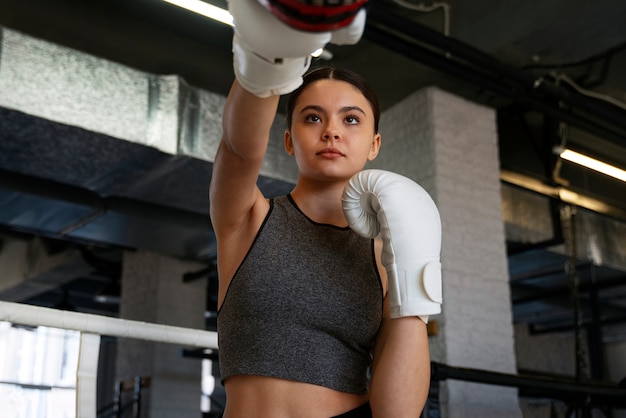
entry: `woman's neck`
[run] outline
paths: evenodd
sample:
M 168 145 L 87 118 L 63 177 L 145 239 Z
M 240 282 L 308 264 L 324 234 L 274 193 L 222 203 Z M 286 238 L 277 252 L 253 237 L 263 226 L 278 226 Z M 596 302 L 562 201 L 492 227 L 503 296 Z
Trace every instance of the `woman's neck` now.
M 330 224 L 342 227 L 347 226 L 347 222 L 343 213 L 341 198 L 345 184 L 340 183 L 319 185 L 303 184 L 299 181 L 290 194 L 298 206 L 308 217 L 316 222 L 321 223 Z

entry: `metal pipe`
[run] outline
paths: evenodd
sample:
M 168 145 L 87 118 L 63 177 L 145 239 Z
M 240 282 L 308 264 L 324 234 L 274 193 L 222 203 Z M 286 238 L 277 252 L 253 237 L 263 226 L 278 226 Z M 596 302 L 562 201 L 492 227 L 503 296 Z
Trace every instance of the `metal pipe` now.
M 519 374 L 518 375 L 475 369 L 448 366 L 440 363 L 431 362 L 432 379 L 440 381 L 450 379 L 502 386 L 513 387 L 527 391 L 535 396 L 549 397 L 557 399 L 578 399 L 582 396 L 588 396 L 593 403 L 600 405 L 626 406 L 626 387 L 589 382 L 578 382 L 572 379 L 543 376 L 539 376 Z
M 390 11 L 388 7 L 379 2 L 373 4 L 369 12 L 364 38 L 380 44 L 389 49 L 460 79 L 487 89 L 499 95 L 530 106 L 548 115 L 620 144 L 626 146 L 626 116 L 624 112 L 574 91 L 570 91 L 508 65 L 479 50 L 457 40 L 443 35 L 433 30 Z M 564 110 L 562 105 L 582 110 L 586 115 Z M 430 45 L 431 49 L 422 48 L 419 43 Z M 443 51 L 435 54 L 432 48 Z

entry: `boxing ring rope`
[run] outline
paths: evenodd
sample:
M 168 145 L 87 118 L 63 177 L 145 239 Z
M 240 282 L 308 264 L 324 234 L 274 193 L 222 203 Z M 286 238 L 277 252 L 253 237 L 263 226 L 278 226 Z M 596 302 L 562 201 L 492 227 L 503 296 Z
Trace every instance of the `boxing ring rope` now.
M 16 324 L 32 326 L 43 326 L 71 330 L 80 332 L 80 342 L 77 372 L 76 395 L 76 417 L 83 418 L 96 418 L 96 409 L 97 367 L 99 354 L 100 336 L 103 335 L 190 346 L 202 348 L 217 349 L 217 333 L 209 331 L 114 318 L 98 315 L 73 312 L 9 302 L 0 302 L 0 321 L 5 321 Z

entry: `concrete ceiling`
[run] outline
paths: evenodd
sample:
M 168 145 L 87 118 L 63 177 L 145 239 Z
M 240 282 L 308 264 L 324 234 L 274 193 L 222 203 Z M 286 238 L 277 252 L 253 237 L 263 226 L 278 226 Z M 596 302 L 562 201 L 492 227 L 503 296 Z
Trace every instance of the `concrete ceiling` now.
M 364 39 L 356 46 L 328 47 L 333 59 L 314 63 L 350 67 L 364 74 L 378 91 L 384 110 L 422 87 L 433 85 L 497 109 L 502 168 L 550 185 L 565 180 L 570 189 L 606 205 L 609 215 L 626 221 L 626 185 L 567 163 L 558 167 L 558 179 L 553 176 L 557 164 L 551 148 L 563 143 L 626 169 L 626 2 L 615 0 L 599 2 L 560 0 L 533 3 L 519 0 L 447 1 L 445 7 L 428 12 L 414 10 L 417 3 L 373 0 Z M 65 271 L 42 278 L 38 286 L 2 293 L 3 299 L 53 306 L 67 301 L 78 310 L 115 315 L 118 307 L 94 302 L 93 295 L 118 282 L 121 272 L 120 251 L 139 248 L 200 260 L 212 271 L 213 240 L 206 216 L 206 186 L 210 177 L 210 163 L 182 156 L 171 156 L 133 144 L 120 144 L 108 137 L 6 109 L 0 109 L 0 191 L 2 236 L 14 240 L 39 240 L 47 255 L 76 250 L 73 274 Z M 0 0 L 0 26 L 153 74 L 177 74 L 194 87 L 225 95 L 232 81 L 231 28 L 157 0 Z M 510 258 L 512 277 L 544 281 L 545 286 L 560 290 L 562 278 L 540 273 L 548 267 L 563 264 L 552 253 L 540 252 Z M 530 321 L 529 313 L 548 309 L 554 314 L 556 305 L 527 292 L 528 286 L 512 287 L 518 302 L 516 314 L 520 320 Z M 60 147 L 44 147 L 52 140 L 70 143 L 82 135 L 98 141 L 107 152 L 96 153 L 79 145 L 71 155 L 59 152 Z M 261 184 L 269 195 L 289 191 L 289 183 L 263 178 Z M 88 228 L 67 229 L 68 220 L 79 222 L 88 217 Z M 607 280 L 623 280 L 625 272 L 605 270 Z M 36 207 L 40 216 L 24 218 L 25 208 Z M 116 166 L 116 155 L 124 154 L 131 163 Z M 567 137 L 559 135 L 559 122 L 567 123 Z M 562 315 L 550 323 L 556 327 L 563 323 Z M 152 199 L 154 190 L 170 192 Z M 141 179 L 120 185 L 118 179 Z M 153 239 L 156 235 L 182 239 Z M 560 295 L 559 304 L 567 300 L 568 294 Z M 215 4 L 225 6 L 224 0 L 214 0 Z

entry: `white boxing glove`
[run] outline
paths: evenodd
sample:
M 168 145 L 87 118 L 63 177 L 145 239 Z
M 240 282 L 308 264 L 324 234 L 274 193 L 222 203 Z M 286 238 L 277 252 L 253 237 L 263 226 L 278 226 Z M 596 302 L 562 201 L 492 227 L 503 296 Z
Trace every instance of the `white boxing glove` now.
M 302 77 L 311 65 L 311 54 L 332 41 L 333 32 L 307 32 L 295 29 L 282 22 L 256 0 L 229 0 L 229 11 L 233 17 L 235 31 L 233 43 L 234 65 L 235 76 L 243 88 L 260 97 L 266 97 L 290 93 L 302 84 Z M 362 34 L 365 21 L 365 10 L 363 9 L 355 18 L 351 24 L 337 31 L 337 44 L 357 43 Z
M 411 316 L 419 316 L 427 323 L 429 315 L 441 313 L 442 289 L 440 256 L 441 246 L 441 223 L 437 207 L 427 192 L 415 182 L 403 176 L 385 170 L 364 170 L 353 176 L 344 190 L 342 201 L 344 213 L 351 228 L 363 237 L 374 238 L 380 236 L 383 242 L 382 262 L 388 274 L 388 292 L 392 318 Z
M 366 21 L 366 8 L 361 8 L 355 16 L 352 22 L 348 25 L 332 32 L 330 43 L 337 45 L 352 45 L 358 43 L 363 34 Z

